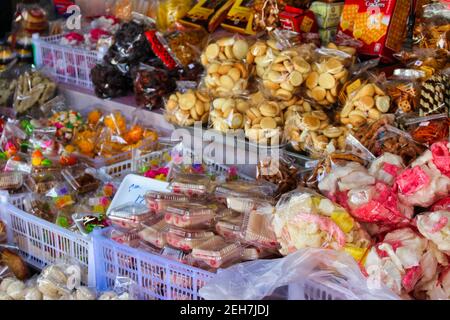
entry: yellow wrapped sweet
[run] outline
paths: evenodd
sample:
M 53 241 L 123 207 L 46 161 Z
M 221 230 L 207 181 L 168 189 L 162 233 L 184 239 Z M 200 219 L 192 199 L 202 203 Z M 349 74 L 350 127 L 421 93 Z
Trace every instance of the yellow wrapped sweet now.
M 163 32 L 168 30 L 181 18 L 191 9 L 192 5 L 192 0 L 162 0 L 159 4 L 156 17 L 156 22 L 158 30 Z

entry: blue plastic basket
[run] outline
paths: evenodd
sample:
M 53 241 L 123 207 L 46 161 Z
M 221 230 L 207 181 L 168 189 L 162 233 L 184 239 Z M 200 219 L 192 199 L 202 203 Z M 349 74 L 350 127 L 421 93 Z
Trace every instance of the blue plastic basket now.
M 104 236 L 107 229 L 95 230 L 92 235 L 94 249 L 95 275 L 97 290 L 104 291 L 113 288 L 116 277 L 128 277 L 137 283 L 139 299 L 148 300 L 200 300 L 199 291 L 215 274 L 191 266 L 118 243 Z

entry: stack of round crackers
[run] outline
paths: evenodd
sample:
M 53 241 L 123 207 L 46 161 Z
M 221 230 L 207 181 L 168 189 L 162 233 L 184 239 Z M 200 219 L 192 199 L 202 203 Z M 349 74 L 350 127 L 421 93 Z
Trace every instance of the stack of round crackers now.
M 170 95 L 165 105 L 166 112 L 165 113 L 166 120 L 171 123 L 183 126 L 192 126 L 196 121 L 200 121 L 204 124 L 208 122 L 210 105 L 210 99 L 206 94 L 197 90 L 189 89 L 185 93 L 177 92 Z

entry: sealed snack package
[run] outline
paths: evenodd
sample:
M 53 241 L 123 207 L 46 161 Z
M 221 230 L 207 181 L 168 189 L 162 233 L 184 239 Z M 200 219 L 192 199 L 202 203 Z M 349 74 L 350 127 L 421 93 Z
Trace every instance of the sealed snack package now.
M 166 236 L 167 242 L 170 245 L 185 252 L 189 252 L 193 249 L 201 245 L 206 241 L 214 237 L 214 233 L 210 231 L 198 230 L 186 230 L 179 228 L 174 227 L 170 227 L 168 232 Z
M 215 229 L 218 235 L 222 236 L 224 239 L 232 241 L 238 240 L 241 238 L 241 234 L 243 219 L 244 215 L 238 212 L 232 211 L 232 213 L 219 219 L 215 225 Z
M 410 225 L 413 212 L 412 205 L 404 201 L 397 195 L 395 182 L 401 173 L 403 166 L 402 160 L 397 156 L 385 152 L 383 156 L 372 163 L 369 171 L 359 163 L 349 162 L 342 166 L 337 166 L 333 169 L 319 182 L 318 187 L 321 192 L 331 199 L 337 202 L 347 209 L 359 221 L 391 226 L 396 225 Z
M 419 116 L 426 116 L 434 114 L 446 113 L 449 114 L 450 96 L 450 81 L 449 76 L 443 73 L 435 73 L 432 77 L 428 78 L 425 82 L 423 82 L 420 90 L 419 111 Z
M 349 73 L 348 70 L 352 63 L 352 56 L 346 52 L 335 49 L 322 48 L 316 50 L 315 62 L 312 65 L 312 70 L 305 80 L 304 85 L 306 88 L 306 95 L 321 105 L 326 107 L 336 103 L 342 85 L 347 81 Z
M 24 113 L 33 107 L 40 106 L 55 96 L 56 89 L 56 85 L 54 82 L 37 71 L 30 71 L 32 73 L 26 72 L 19 77 L 17 87 L 14 96 L 14 102 L 13 106 L 16 112 L 20 114 Z
M 223 267 L 239 260 L 241 256 L 243 247 L 238 243 L 232 243 L 225 241 L 222 237 L 218 236 L 214 236 L 200 245 L 193 249 L 191 254 L 194 259 L 197 259 L 202 261 L 214 268 Z
M 414 45 L 420 48 L 427 48 L 444 49 L 448 50 L 450 45 L 448 37 L 448 31 L 450 28 L 450 9 L 445 5 L 445 1 L 439 1 L 425 4 L 422 8 L 423 12 L 422 17 L 418 16 L 414 29 L 413 37 Z
M 215 98 L 212 102 L 212 109 L 210 112 L 210 117 L 209 119 L 210 127 L 215 130 L 226 133 L 231 133 L 236 130 L 243 129 L 245 124 L 246 114 L 250 107 L 249 101 L 244 97 L 237 97 L 233 98 Z
M 275 184 L 264 182 L 266 181 L 229 181 L 219 184 L 215 189 L 215 197 L 220 201 L 226 203 L 228 198 L 235 198 L 239 197 L 246 198 L 250 198 L 247 200 L 251 200 L 251 198 L 259 199 L 268 201 L 274 196 L 277 188 Z
M 416 217 L 417 223 L 417 227 L 421 235 L 431 241 L 436 245 L 439 250 L 448 255 L 450 254 L 450 243 L 447 238 L 447 234 L 449 233 L 450 229 L 450 211 L 444 210 L 438 210 L 438 211 L 422 213 Z
M 63 170 L 61 173 L 69 185 L 79 194 L 85 194 L 91 192 L 96 191 L 100 184 L 100 182 L 95 176 L 96 174 L 94 169 L 89 167 L 85 165 L 80 164 Z
M 174 226 L 182 228 L 191 229 L 197 229 L 203 227 L 211 227 L 213 221 L 216 213 L 214 204 L 208 205 L 199 203 L 191 202 L 175 202 L 171 204 L 168 204 L 164 211 L 164 218 L 167 223 Z
M 273 223 L 274 230 L 281 247 L 280 251 L 284 256 L 297 250 L 309 247 L 316 248 L 328 248 L 336 250 L 343 250 L 353 256 L 357 261 L 361 261 L 370 245 L 370 238 L 366 232 L 350 215 L 345 209 L 322 196 L 309 189 L 300 188 L 282 196 L 277 205 Z
M 450 188 L 450 172 L 449 168 L 450 156 L 450 144 L 447 142 L 439 142 L 434 144 L 419 157 L 406 169 L 397 176 L 395 182 L 398 189 L 398 196 L 400 200 L 409 205 L 424 207 L 428 207 L 437 201 L 448 196 Z
M 252 210 L 249 210 L 245 213 L 242 230 L 242 241 L 259 247 L 270 248 L 278 248 L 278 242 L 272 226 L 272 222 L 274 217 L 275 208 L 270 203 L 258 202 Z
M 188 0 L 164 0 L 158 2 L 156 9 L 156 24 L 159 31 L 164 32 L 174 28 L 176 25 L 177 21 L 181 18 L 190 10 L 192 5 L 192 1 Z
M 204 91 L 193 89 L 188 89 L 189 87 L 193 87 L 193 84 L 185 83 L 179 83 L 177 92 L 169 96 L 169 97 L 165 102 L 165 119 L 171 123 L 181 126 L 193 126 L 196 121 L 200 121 L 205 125 L 208 121 L 210 106 L 210 98 Z
M 214 62 L 206 66 L 206 74 L 203 79 L 203 85 L 208 91 L 211 96 L 226 97 L 236 95 L 243 95 L 247 92 L 250 74 L 248 65 L 243 62 L 230 60 L 228 60 L 221 62 Z
M 121 244 L 123 244 L 134 248 L 139 246 L 140 241 L 138 234 L 139 229 L 137 228 L 121 228 L 121 227 L 117 225 L 117 227 L 110 228 L 105 231 L 105 236 L 110 239 Z
M 345 150 L 345 140 L 348 130 L 345 126 L 333 124 L 328 115 L 323 110 L 313 110 L 309 102 L 303 100 L 303 103 L 290 106 L 285 113 L 284 139 L 289 142 L 292 147 L 297 151 L 303 151 L 313 158 L 319 158 L 326 154 Z
M 186 26 L 198 29 L 203 29 L 211 33 L 218 27 L 225 18 L 228 11 L 232 6 L 234 2 L 229 0 L 221 1 L 217 2 L 210 0 L 201 0 L 192 7 L 179 21 L 182 24 Z
M 198 197 L 203 196 L 209 194 L 214 191 L 215 185 L 209 176 L 202 174 L 177 174 L 170 183 L 169 188 L 174 193 L 187 195 L 191 197 Z
M 134 90 L 136 98 L 136 101 L 139 106 L 143 106 L 149 109 L 162 107 L 163 103 L 163 97 L 166 95 L 171 93 L 175 90 L 176 86 L 175 80 L 172 78 L 167 70 L 147 65 L 141 64 L 136 72 L 136 75 L 134 81 Z
M 146 203 L 149 209 L 153 212 L 157 214 L 163 212 L 167 206 L 174 202 L 189 202 L 189 197 L 185 195 L 172 193 L 159 192 L 151 191 L 146 193 L 145 197 Z
M 419 86 L 417 82 L 413 80 L 401 80 L 399 75 L 396 75 L 395 80 L 390 80 L 387 84 L 387 91 L 389 95 L 392 99 L 392 103 L 394 104 L 396 113 L 407 113 L 416 111 L 418 106 L 419 98 Z
M 449 136 L 449 119 L 448 115 L 444 113 L 445 114 L 440 114 L 432 115 L 424 117 L 410 117 L 405 119 L 403 124 L 406 128 L 414 140 L 423 144 L 430 145 L 436 142 L 448 140 Z
M 24 182 L 24 177 L 22 172 L 1 172 L 0 175 L 0 189 L 3 190 L 13 191 L 21 188 Z
M 391 104 L 390 98 L 382 88 L 379 79 L 375 80 L 370 76 L 366 80 L 359 78 L 355 80 L 346 86 L 345 91 L 347 98 L 343 107 L 340 113 L 340 121 L 345 125 L 349 125 L 355 130 L 365 124 L 373 122 L 379 119 L 384 114 L 390 110 Z
M 358 142 L 375 156 L 377 157 L 386 152 L 396 154 L 402 157 L 403 161 L 408 164 L 415 160 L 426 148 L 425 146 L 415 141 L 408 133 L 398 129 L 393 126 L 394 122 L 394 118 L 391 114 L 383 117 L 371 124 L 361 128 L 352 135 Z
M 256 64 L 256 71 L 258 75 L 262 80 L 262 89 L 265 95 L 270 98 L 285 101 L 291 100 L 299 91 L 302 84 L 308 77 L 312 70 L 311 61 L 312 51 L 310 45 L 301 45 L 292 47 L 279 51 L 270 47 L 267 49 L 266 58 L 255 57 L 254 61 Z M 255 47 L 252 49 L 258 53 L 258 50 L 264 51 L 262 44 L 260 48 Z M 273 44 L 268 40 L 267 44 Z
M 91 213 L 76 213 L 71 216 L 80 233 L 86 236 L 90 234 L 95 228 L 103 228 L 107 227 L 107 224 L 105 216 L 101 214 Z
M 117 97 L 121 96 L 125 96 L 132 88 L 131 83 L 131 79 L 115 68 L 113 65 L 104 63 L 106 64 L 97 64 L 91 71 L 92 82 L 93 82 L 95 88 L 95 92 L 97 96 L 104 99 Z
M 207 33 L 197 30 L 187 30 L 183 31 L 178 31 L 172 32 L 164 36 L 165 41 L 167 44 L 169 51 L 180 64 L 185 67 L 189 65 L 198 61 L 206 41 Z
M 206 69 L 211 63 L 216 63 L 220 65 L 223 62 L 231 61 L 240 62 L 246 62 L 250 63 L 248 59 L 249 50 L 251 43 L 250 39 L 239 35 L 222 32 L 211 36 L 205 49 L 202 53 L 200 59 L 201 62 Z
M 170 225 L 165 221 L 163 217 L 160 217 L 155 223 L 154 221 L 148 222 L 143 222 L 141 226 L 142 230 L 138 234 L 141 239 L 142 240 L 158 248 L 163 248 L 167 243 L 166 239 L 166 235 L 169 229 Z
M 291 161 L 285 157 L 275 158 L 268 157 L 259 161 L 257 168 L 256 179 L 259 180 L 267 181 L 277 186 L 276 197 L 277 197 L 296 188 L 299 182 L 298 174 L 299 172 L 298 168 Z
M 423 285 L 433 279 L 436 273 L 438 273 L 440 262 L 447 263 L 440 252 L 427 239 L 423 238 L 410 228 L 403 228 L 390 232 L 384 237 L 383 241 L 378 243 L 371 249 L 366 258 L 364 264 L 365 269 L 368 275 L 368 281 L 374 284 L 382 282 L 394 292 L 402 297 L 407 298 L 414 293 L 414 289 Z
M 33 215 L 50 222 L 54 223 L 56 219 L 56 214 L 49 200 L 44 197 L 36 195 L 31 194 L 24 199 L 24 207 L 27 212 Z
M 147 206 L 143 204 L 131 203 L 127 203 L 111 209 L 108 215 L 108 219 L 111 220 L 112 224 L 116 225 L 119 227 L 127 229 L 134 229 L 139 227 L 141 223 L 152 218 L 154 216 L 147 207 Z

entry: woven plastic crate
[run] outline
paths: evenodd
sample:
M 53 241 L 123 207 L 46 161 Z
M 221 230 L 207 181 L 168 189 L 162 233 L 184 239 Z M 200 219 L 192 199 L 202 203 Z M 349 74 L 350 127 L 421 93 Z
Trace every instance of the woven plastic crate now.
M 35 65 L 40 68 L 43 67 L 49 75 L 59 82 L 70 84 L 93 90 L 93 84 L 91 80 L 90 71 L 102 59 L 97 51 L 91 51 L 84 49 L 61 45 L 60 40 L 63 36 L 61 35 L 42 37 L 33 34 L 34 59 Z
M 156 255 L 118 243 L 105 237 L 104 234 L 107 230 L 95 230 L 92 235 L 95 255 L 95 274 L 97 290 L 104 291 L 113 287 L 117 276 L 128 277 L 137 283 L 139 298 L 145 300 L 198 300 L 202 298 L 197 293 L 215 274 L 196 268 Z
M 27 263 L 39 269 L 43 269 L 46 265 L 58 262 L 66 262 L 77 263 L 80 265 L 82 273 L 82 282 L 86 284 L 95 285 L 94 278 L 88 276 L 89 259 L 93 258 L 92 251 L 92 241 L 88 238 L 65 229 L 54 224 L 27 213 L 23 211 L 26 194 L 22 194 L 19 196 L 11 196 L 10 199 L 2 199 L 0 206 L 0 213 L 7 226 L 8 243 L 17 246 L 20 253 Z

